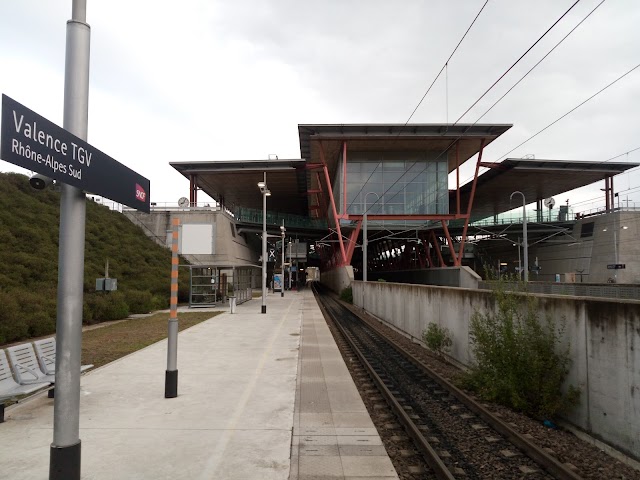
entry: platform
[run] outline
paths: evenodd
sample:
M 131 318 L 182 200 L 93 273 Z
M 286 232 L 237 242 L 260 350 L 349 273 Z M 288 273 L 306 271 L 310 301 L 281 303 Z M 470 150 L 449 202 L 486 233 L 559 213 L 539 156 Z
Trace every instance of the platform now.
M 267 300 L 267 314 L 260 314 L 261 300 L 257 298 L 238 306 L 235 314 L 224 313 L 180 333 L 178 343 L 179 396 L 174 399 L 164 399 L 164 377 L 166 365 L 166 340 L 153 345 L 84 375 L 81 382 L 80 430 L 83 479 L 279 479 L 305 479 L 398 478 L 352 381 L 311 292 L 270 293 Z M 50 445 L 53 437 L 53 400 L 40 394 L 6 409 L 6 423 L 0 425 L 0 477 L 18 480 L 48 477 Z

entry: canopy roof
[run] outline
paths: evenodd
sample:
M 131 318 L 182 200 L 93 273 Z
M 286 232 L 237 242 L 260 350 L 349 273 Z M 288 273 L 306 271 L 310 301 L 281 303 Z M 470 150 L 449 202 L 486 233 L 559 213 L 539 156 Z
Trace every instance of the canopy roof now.
M 509 125 L 382 124 L 338 124 L 334 125 L 298 125 L 302 159 L 272 160 L 234 160 L 199 162 L 170 162 L 172 166 L 187 178 L 197 174 L 197 186 L 214 199 L 230 207 L 239 206 L 257 209 L 262 209 L 262 198 L 256 184 L 263 179 L 263 172 L 267 172 L 267 185 L 272 194 L 268 201 L 268 209 L 299 215 L 310 215 L 307 191 L 321 189 L 326 192 L 323 175 L 322 186 L 318 186 L 317 179 L 308 167 L 321 163 L 320 148 L 322 144 L 330 178 L 334 179 L 343 143 L 347 141 L 347 162 L 350 152 L 405 152 L 409 151 L 432 152 L 449 157 L 449 171 L 454 170 L 458 161 L 461 165 L 480 151 L 483 140 L 485 147 L 512 126 Z M 329 195 L 323 195 L 323 209 L 328 209 Z M 455 155 L 457 141 L 458 160 Z
M 267 173 L 267 186 L 271 193 L 268 202 L 268 209 L 288 213 L 306 216 L 308 212 L 306 192 L 307 188 L 307 180 L 304 159 L 247 160 L 198 162 L 173 162 L 169 164 L 188 178 L 192 175 L 197 175 L 197 186 L 215 200 L 229 207 L 237 206 L 258 209 L 262 209 L 262 196 L 257 185 L 263 178 L 263 172 Z
M 268 202 L 268 210 L 311 217 L 308 191 L 323 190 L 321 210 L 327 211 L 329 199 L 323 173 L 320 187 L 316 175 L 311 174 L 324 158 L 331 179 L 335 179 L 336 169 L 345 141 L 347 145 L 347 163 L 350 152 L 435 152 L 448 158 L 450 172 L 476 155 L 479 151 L 509 129 L 512 125 L 380 124 L 298 125 L 301 159 L 233 160 L 198 162 L 171 162 L 172 166 L 187 178 L 197 175 L 197 186 L 212 198 L 230 208 L 237 206 L 262 210 L 262 196 L 256 184 L 263 179 L 263 172 L 267 173 L 267 185 L 271 193 Z M 472 214 L 473 219 L 484 218 L 513 209 L 515 204 L 508 199 L 513 191 L 521 191 L 530 203 L 599 181 L 640 165 L 636 163 L 519 159 L 510 158 L 495 164 L 478 178 Z M 461 187 L 461 208 L 465 210 L 472 187 L 470 182 Z M 456 196 L 452 191 L 450 212 L 455 210 Z
M 636 163 L 624 163 L 579 161 L 571 160 L 518 159 L 508 158 L 478 177 L 472 212 L 472 219 L 484 218 L 514 209 L 522 203 L 520 195 L 511 202 L 509 197 L 513 191 L 523 192 L 527 204 L 591 184 L 640 165 Z M 472 186 L 470 182 L 461 187 L 461 204 L 466 207 Z M 455 196 L 450 201 L 454 206 Z

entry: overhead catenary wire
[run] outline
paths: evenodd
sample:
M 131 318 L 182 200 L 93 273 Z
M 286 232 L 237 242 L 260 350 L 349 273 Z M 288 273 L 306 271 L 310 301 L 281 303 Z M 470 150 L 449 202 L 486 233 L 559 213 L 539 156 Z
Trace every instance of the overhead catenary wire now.
M 499 157 L 498 158 L 499 160 L 504 158 L 511 153 L 543 132 L 591 100 L 618 82 L 638 68 L 640 67 L 640 64 L 638 64 L 618 77 L 613 81 L 604 87 L 564 114 L 543 128 L 533 135 L 528 138 L 518 145 Z
M 432 82 L 429 86 L 416 106 L 396 136 L 399 136 L 410 121 L 443 72 L 448 68 L 448 64 L 462 43 L 473 26 L 490 0 L 486 0 L 459 41 Z M 380 165 L 380 162 L 369 176 L 367 180 L 364 182 L 362 187 L 354 197 L 354 199 L 358 197 L 362 191 L 364 187 Z M 353 200 L 348 206 L 347 208 L 351 207 L 355 200 Z M 371 205 L 374 205 L 378 202 L 376 201 Z M 447 106 L 447 116 L 448 114 L 448 104 Z
M 477 119 L 474 124 L 480 121 L 485 116 L 516 87 L 537 67 L 558 47 L 584 22 L 607 0 L 602 0 L 577 24 L 559 41 L 535 64 L 512 86 Z
M 538 38 L 512 66 L 507 69 L 491 87 L 463 114 L 460 118 L 462 118 L 472 107 L 493 88 L 494 88 L 501 79 L 528 53 L 532 50 L 532 48 L 558 24 L 569 12 L 572 9 L 581 1 L 577 0 L 574 4 L 569 7 L 543 34 Z M 459 135 L 434 159 L 431 161 L 436 161 L 450 149 L 458 140 L 464 136 L 466 132 L 478 122 L 478 119 L 474 123 L 466 127 L 462 134 Z M 392 183 L 388 189 L 383 192 L 380 198 L 383 198 L 386 193 L 394 186 L 408 173 L 408 168 L 396 181 Z M 419 172 L 412 178 L 412 181 L 416 179 L 421 174 L 426 170 L 426 166 L 424 169 Z M 366 209 L 364 213 L 366 213 L 378 202 L 374 202 L 371 206 Z M 399 192 L 397 192 L 388 200 L 395 198 Z M 408 124 L 408 120 L 403 127 L 404 128 Z M 416 165 L 417 161 L 413 163 L 412 167 Z M 417 109 L 417 106 L 414 110 L 414 114 Z M 443 70 L 446 66 L 446 62 L 443 68 Z M 358 194 L 362 191 L 363 186 Z M 591 15 L 592 11 L 587 16 Z M 570 35 L 573 32 L 569 32 Z M 439 73 L 439 76 L 442 71 Z
M 456 124 L 485 96 L 529 53 L 563 18 L 582 0 L 576 0 L 565 12 L 565 13 L 558 18 L 530 47 L 501 75 L 457 120 L 454 124 Z
M 420 100 L 403 126 L 403 130 L 407 125 L 431 90 L 438 79 L 442 73 L 447 67 L 448 64 L 475 23 L 486 6 L 490 0 L 486 0 L 485 2 L 469 26 L 448 58 L 424 94 Z

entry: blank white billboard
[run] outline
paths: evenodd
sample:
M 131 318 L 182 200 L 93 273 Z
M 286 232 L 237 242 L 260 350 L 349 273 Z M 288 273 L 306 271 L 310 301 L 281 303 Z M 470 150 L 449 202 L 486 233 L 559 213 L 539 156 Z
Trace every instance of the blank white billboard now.
M 183 224 L 181 229 L 182 233 L 180 254 L 213 254 L 213 224 Z

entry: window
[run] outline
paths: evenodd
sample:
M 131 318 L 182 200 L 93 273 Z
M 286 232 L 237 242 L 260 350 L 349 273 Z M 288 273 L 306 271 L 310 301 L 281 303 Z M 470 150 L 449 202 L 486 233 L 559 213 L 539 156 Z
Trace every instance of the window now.
M 591 237 L 593 236 L 594 226 L 595 222 L 590 222 L 586 223 L 583 223 L 581 229 L 580 238 Z
M 446 157 L 429 160 L 429 155 L 412 153 L 402 154 L 377 154 L 352 152 L 347 161 L 347 214 L 362 214 L 365 210 L 370 214 L 382 213 L 395 215 L 449 213 L 448 197 L 448 165 Z M 338 167 L 337 182 L 334 188 L 337 197 L 342 198 L 342 181 L 341 176 L 342 168 Z

